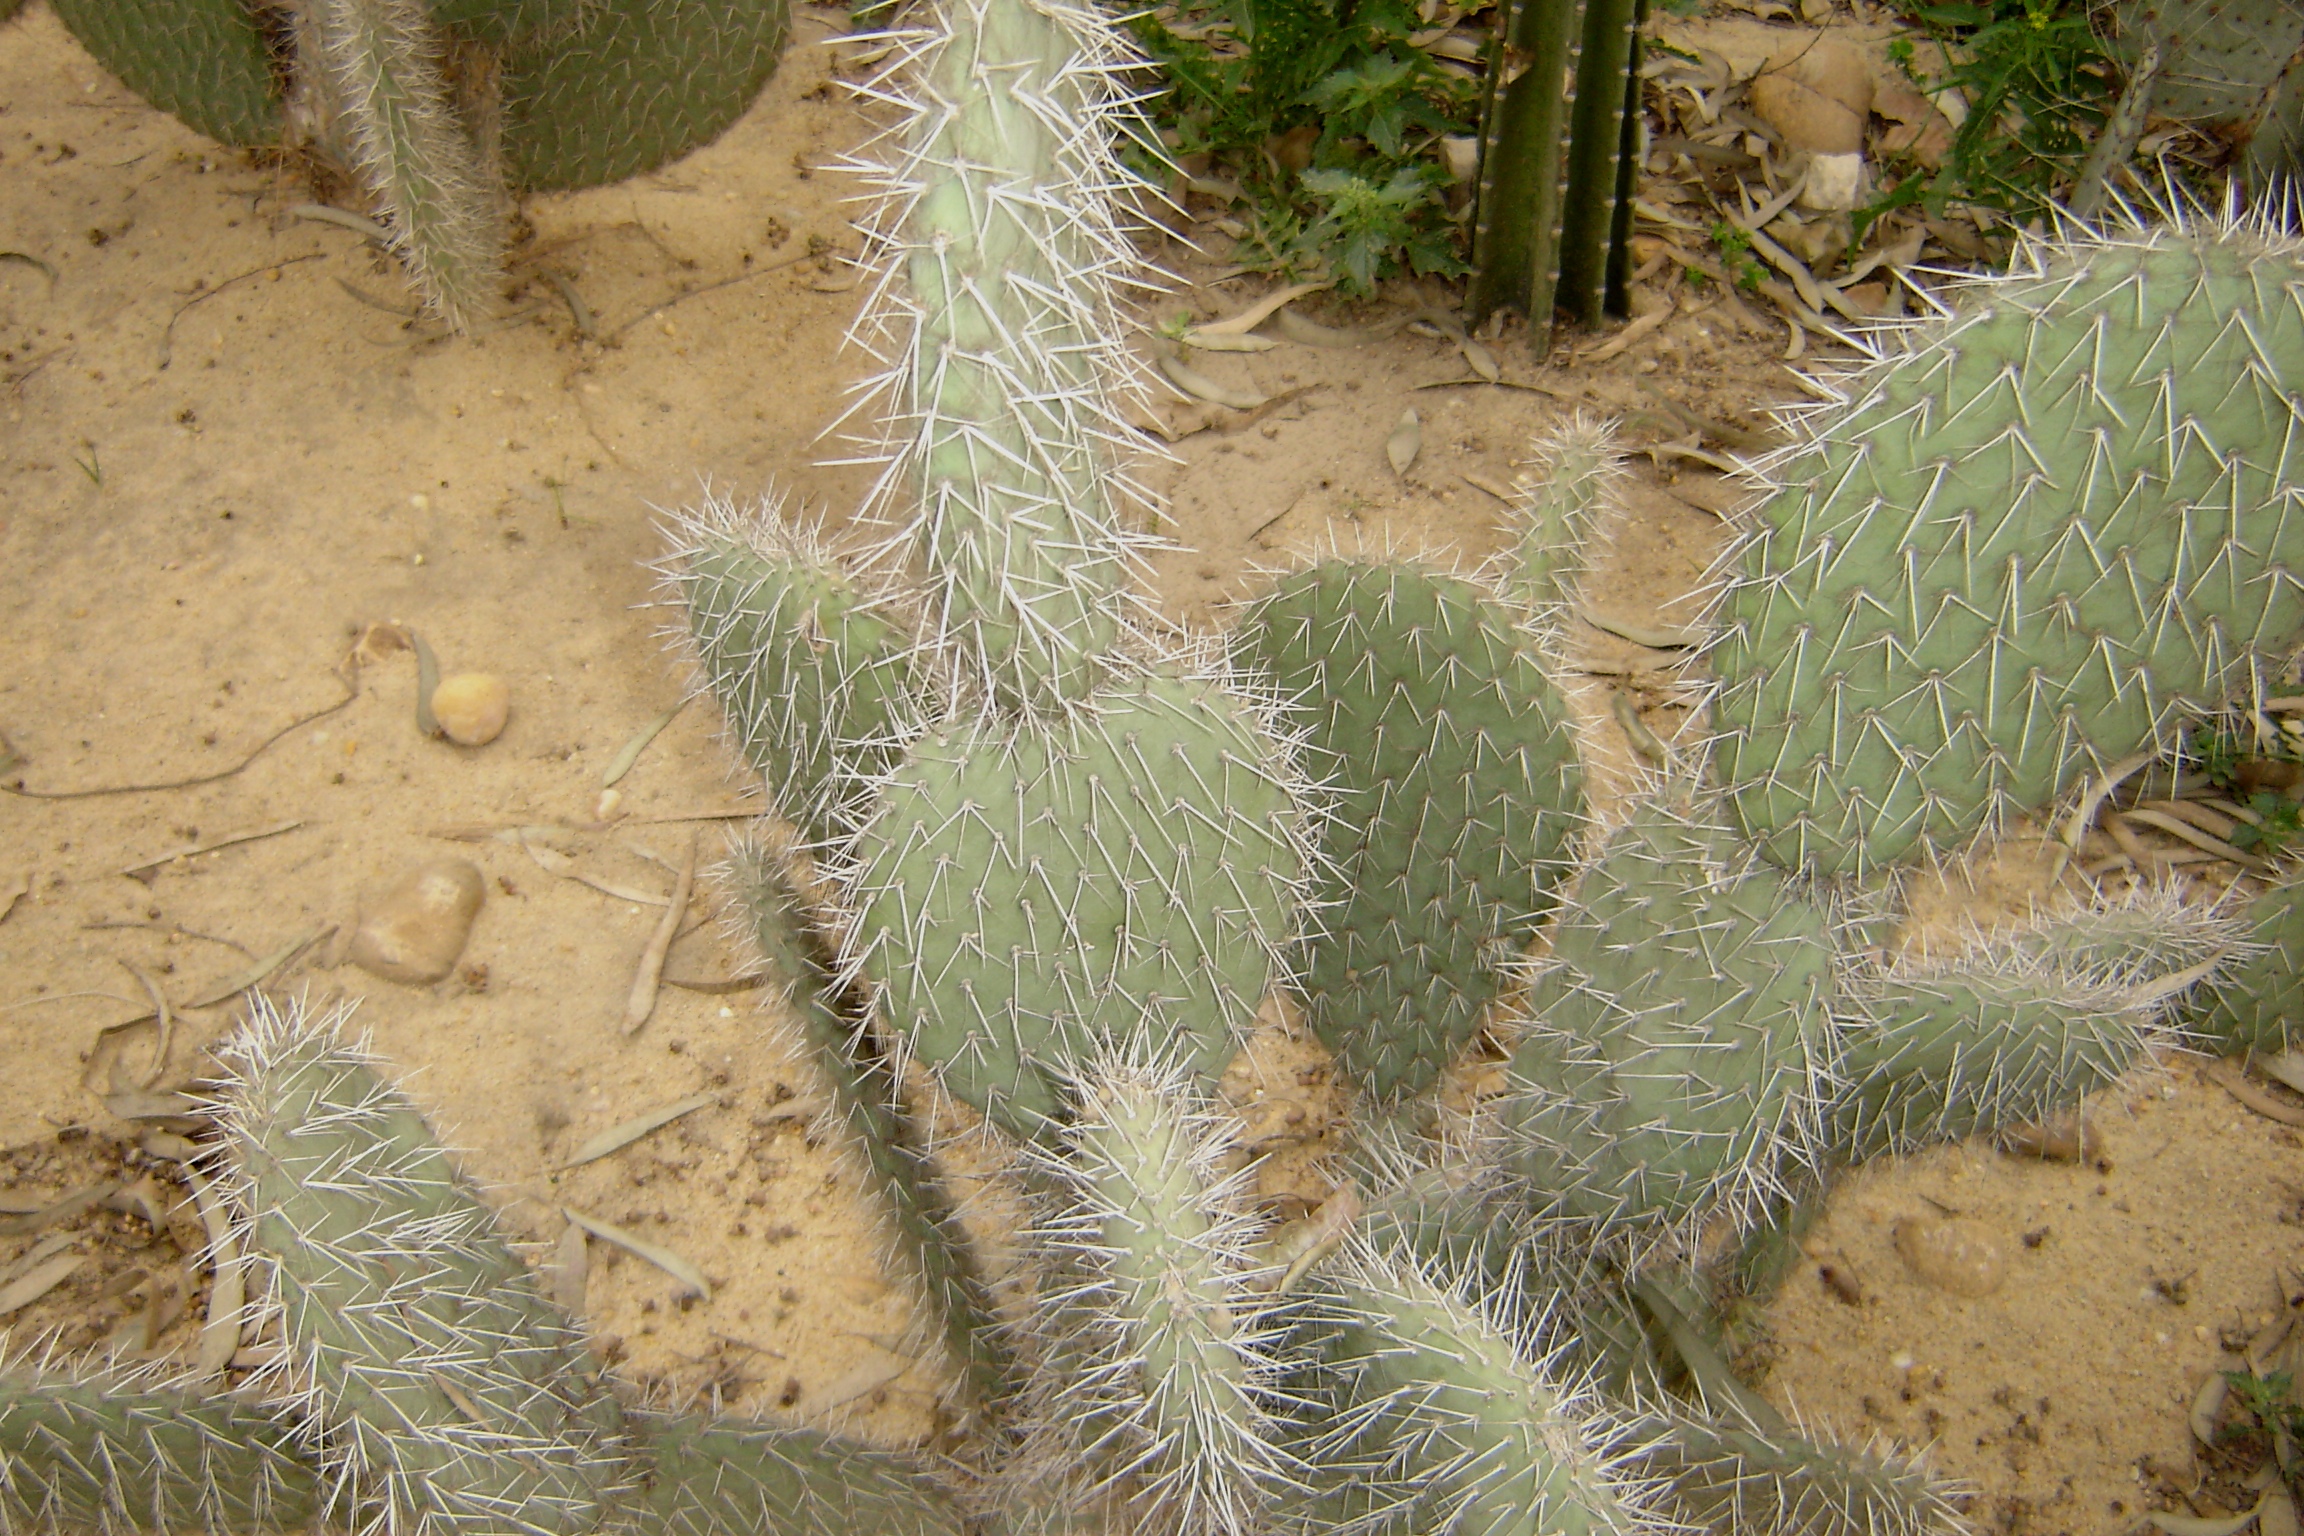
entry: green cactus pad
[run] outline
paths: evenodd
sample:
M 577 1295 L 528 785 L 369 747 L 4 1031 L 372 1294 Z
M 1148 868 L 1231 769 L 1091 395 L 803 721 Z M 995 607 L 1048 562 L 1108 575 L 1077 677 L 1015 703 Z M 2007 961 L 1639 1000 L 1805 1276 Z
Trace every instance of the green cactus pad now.
M 1305 867 L 1290 762 L 1240 698 L 1210 680 L 1154 675 L 1108 689 L 1089 706 L 1049 721 L 984 719 L 928 730 L 880 783 L 878 806 L 860 838 L 850 904 L 861 914 L 851 957 L 878 990 L 882 1017 L 954 1093 L 1018 1135 L 1040 1135 L 1060 1110 L 1060 1068 L 1106 1041 L 1174 1038 L 1206 1080 L 1222 1072 L 1272 980 L 1277 949 L 1288 941 Z
M 1578 585 L 1602 549 L 1607 514 L 1614 508 L 1623 472 L 1613 424 L 1580 414 L 1539 438 L 1517 481 L 1509 520 L 1512 539 L 1507 587 L 1525 611 L 1540 622 L 1555 622 L 1572 601 Z
M 2248 941 L 2262 947 L 2238 960 L 2227 973 L 2204 989 L 2202 1002 L 2189 1021 L 2203 1044 L 2225 1055 L 2251 1051 L 2270 1054 L 2289 1049 L 2304 1032 L 2304 884 L 2292 883 L 2273 887 L 2251 904 L 2246 913 Z
M 1718 646 L 1720 765 L 1740 821 L 1780 865 L 1855 873 L 1964 843 L 2138 752 L 2174 750 L 2186 721 L 2258 692 L 2304 637 L 2304 444 L 2296 398 L 2304 389 L 2304 244 L 2255 224 L 2198 219 L 2174 228 L 2030 243 L 2018 272 L 1954 285 L 1951 315 L 1878 337 L 1879 358 L 1825 384 L 1846 401 L 1805 416 L 1802 441 L 1767 466 L 1776 483 L 1731 557 Z
M 1639 804 L 1583 874 L 1552 932 L 1551 951 L 1522 1004 L 1527 1022 L 1509 1070 L 1512 1086 L 1497 1118 L 1504 1162 L 1540 1210 L 1594 1224 L 1598 1236 L 1639 1245 L 1678 1235 L 1717 1215 L 1744 1228 L 1817 1156 L 1820 1086 L 1837 984 L 1834 918 L 1772 870 L 1753 863 L 1707 805 L 1684 810 L 1662 797 Z
M 1142 265 L 1121 219 L 1134 184 L 1117 151 L 1123 139 L 1145 134 L 1133 97 L 1117 83 L 1131 61 L 1099 12 L 1057 0 L 954 0 L 908 41 L 874 92 L 912 115 L 889 139 L 890 162 L 857 165 L 884 195 L 870 222 L 873 265 L 887 274 L 857 331 L 886 369 L 874 386 L 886 396 L 882 449 L 892 461 L 872 503 L 894 528 L 887 550 L 923 575 L 936 631 L 972 684 L 1008 708 L 1044 712 L 1083 700 L 1105 677 L 1134 597 L 1136 536 L 1126 514 L 1149 501 L 1116 465 L 1115 448 L 1136 440 L 1123 407 L 1138 373 L 1115 288 Z
M 207 1536 L 266 1536 L 319 1527 L 331 1502 L 321 1471 L 299 1457 L 288 1430 L 263 1411 L 227 1398 L 208 1399 L 118 1372 L 77 1378 L 18 1366 L 0 1369 L 0 1530 L 15 1536 L 52 1536 L 89 1531 L 200 1532 Z
M 1321 1273 L 1306 1306 L 1305 1341 L 1320 1363 L 1305 1383 L 1319 1429 L 1305 1456 L 1322 1473 L 1317 1515 L 1341 1528 L 1391 1533 L 1451 1532 L 1467 1536 L 1606 1536 L 1660 1528 L 1643 1511 L 1648 1491 L 1608 1471 L 1617 1432 L 1589 1400 L 1549 1377 L 1525 1342 L 1467 1289 L 1445 1283 L 1432 1268 L 1412 1258 L 1359 1249 Z
M 53 0 L 57 17 L 94 58 L 135 94 L 213 140 L 236 147 L 270 144 L 280 139 L 283 95 L 267 41 L 247 0 Z
M 1580 776 L 1566 713 L 1513 610 L 1477 582 L 1404 564 L 1333 559 L 1288 576 L 1246 610 L 1236 630 L 1242 659 L 1264 669 L 1309 725 L 1309 744 L 1340 802 L 1324 833 L 1327 866 L 1316 898 L 1328 906 L 1311 949 L 1306 983 L 1312 1024 L 1354 1080 L 1384 1099 L 1426 1090 L 1473 1033 L 1503 983 L 1503 969 L 1553 903 L 1549 888 L 1583 809 Z
M 933 1482 L 908 1457 L 810 1431 L 687 1418 L 634 1415 L 632 1425 L 639 1449 L 655 1468 L 636 1536 L 768 1536 L 961 1536 L 965 1523 Z
M 979 1412 L 1007 1396 L 1012 1363 L 998 1338 L 988 1296 L 938 1175 L 905 1126 L 891 1063 L 860 1049 L 857 1026 L 838 1006 L 820 927 L 796 886 L 790 857 L 757 846 L 736 855 L 731 882 L 750 919 L 749 929 L 783 992 L 787 1007 L 831 1092 L 834 1112 L 862 1158 L 866 1183 L 889 1222 L 888 1267 L 916 1279 L 936 1334 L 960 1379 L 963 1405 Z
M 369 1056 L 340 1039 L 342 1014 L 307 1022 L 299 1005 L 281 1014 L 259 999 L 250 1026 L 227 1049 L 234 1076 L 219 1107 L 252 1246 L 267 1255 L 287 1345 L 286 1379 L 310 1406 L 322 1460 L 382 1506 L 376 1517 L 409 1536 L 500 1536 L 507 1531 L 562 1536 L 601 1528 L 631 1485 L 620 1412 L 573 1326 L 545 1299 L 534 1277 L 495 1231 L 492 1214 L 458 1177 L 414 1106 L 383 1082 Z
M 774 808 L 818 844 L 830 843 L 845 831 L 844 799 L 862 777 L 887 770 L 918 708 L 911 636 L 895 616 L 866 597 L 811 532 L 785 520 L 773 502 L 743 514 L 726 501 L 707 501 L 703 508 L 683 515 L 670 532 L 679 549 L 663 564 L 668 595 L 684 614 L 686 634 L 705 680 L 722 705 L 729 730 L 752 767 L 764 774 Z
M 507 181 L 522 191 L 550 191 L 605 184 L 653 170 L 715 139 L 749 108 L 773 72 L 788 30 L 787 0 L 605 0 L 583 6 L 578 24 L 544 28 L 507 47 L 502 57 L 502 150 Z
M 1047 1304 L 1054 1318 L 1034 1405 L 1041 1438 L 1072 1446 L 1133 1508 L 1130 1528 L 1222 1536 L 1253 1531 L 1283 1468 L 1261 1400 L 1274 1376 L 1264 1298 L 1251 1288 L 1250 1246 L 1261 1225 L 1245 1197 L 1243 1173 L 1224 1169 L 1236 1139 L 1237 1120 L 1212 1110 L 1196 1069 L 1148 1041 L 1080 1063 L 1066 1089 L 1075 1113 L 1060 1150 L 1040 1149 L 1031 1162 L 1045 1193 L 1032 1238 L 1055 1265 L 1062 1297 Z
M 2011 949 L 1944 964 L 1895 968 L 1867 977 L 1856 988 L 1864 1009 L 1841 1030 L 1829 1137 L 1833 1156 L 1846 1163 L 2044 1119 L 2117 1080 L 2144 1059 L 2152 1045 L 2181 1038 L 2167 1019 L 2168 991 L 2149 982 L 2114 985 Z

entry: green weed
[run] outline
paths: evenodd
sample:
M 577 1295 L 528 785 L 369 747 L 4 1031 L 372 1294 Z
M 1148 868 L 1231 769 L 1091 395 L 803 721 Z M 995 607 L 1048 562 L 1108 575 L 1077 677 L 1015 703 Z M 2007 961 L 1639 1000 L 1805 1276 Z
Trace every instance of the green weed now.
M 1437 158 L 1441 137 L 1472 132 L 1478 108 L 1478 84 L 1449 71 L 1406 41 L 1423 24 L 1414 8 L 1400 0 L 1185 0 L 1181 5 L 1139 14 L 1130 25 L 1169 82 L 1151 109 L 1178 158 L 1204 154 L 1243 189 L 1249 232 L 1235 256 L 1247 265 L 1334 278 L 1341 292 L 1365 295 L 1380 279 L 1401 273 L 1460 275 L 1462 234 L 1448 205 L 1448 176 Z
M 2043 215 L 2076 175 L 2117 94 L 2118 69 L 2091 23 L 2089 0 L 1954 0 L 1911 8 L 1909 17 L 1939 45 L 1938 55 L 1952 62 L 1941 76 L 1925 71 L 1909 38 L 1891 44 L 1891 56 L 1922 91 L 1956 89 L 1967 102 L 1967 114 L 1939 168 L 1932 171 L 1908 161 L 1891 192 L 1856 215 L 1857 238 L 1872 220 L 1894 208 L 1916 204 L 1935 217 L 1952 201 L 1993 208 L 2020 222 Z

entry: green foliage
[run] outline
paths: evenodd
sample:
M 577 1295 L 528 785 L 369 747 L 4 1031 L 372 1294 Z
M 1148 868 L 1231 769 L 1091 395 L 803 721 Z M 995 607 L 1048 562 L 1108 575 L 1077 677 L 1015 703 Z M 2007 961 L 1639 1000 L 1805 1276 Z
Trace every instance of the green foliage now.
M 1911 7 L 1910 15 L 1938 45 L 1938 56 L 1952 61 L 1941 75 L 1921 68 L 1917 51 L 1907 38 L 1892 43 L 1892 56 L 1922 91 L 1959 90 L 1969 107 L 1942 165 L 1933 171 L 1908 164 L 1891 192 L 1856 215 L 1858 238 L 1870 221 L 1893 208 L 1917 204 L 1934 216 L 1954 201 L 1994 208 L 2020 221 L 2045 213 L 2071 182 L 2112 108 L 2120 72 L 2092 23 L 2089 0 L 1955 0 Z
M 2246 1369 L 2222 1372 L 2238 1406 L 2252 1418 L 2256 1427 L 2268 1433 L 2293 1439 L 2304 1438 L 2304 1405 L 2300 1405 L 2295 1395 L 2292 1372 L 2279 1369 L 2261 1377 Z
M 1766 278 L 1765 268 L 1752 254 L 1752 237 L 1750 232 L 1739 226 L 1723 220 L 1714 224 L 1708 233 L 1737 287 L 1746 290 L 1756 290 Z
M 1214 167 L 1236 179 L 1247 199 L 1251 233 L 1235 257 L 1254 266 L 1333 276 L 1346 293 L 1367 293 L 1378 280 L 1400 273 L 1451 274 L 1464 271 L 1436 147 L 1441 136 L 1471 133 L 1478 88 L 1405 42 L 1423 23 L 1404 0 L 1204 0 L 1182 6 L 1173 17 L 1143 12 L 1130 23 L 1138 41 L 1168 77 L 1169 88 L 1152 109 L 1178 157 L 1208 154 Z M 1316 134 L 1301 173 L 1282 164 L 1276 141 Z

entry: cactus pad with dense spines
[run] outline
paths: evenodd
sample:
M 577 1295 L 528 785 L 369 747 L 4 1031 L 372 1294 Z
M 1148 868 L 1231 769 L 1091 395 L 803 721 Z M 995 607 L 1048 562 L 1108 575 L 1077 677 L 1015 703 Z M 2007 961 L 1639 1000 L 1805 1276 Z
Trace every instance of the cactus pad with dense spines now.
M 958 1512 L 918 1468 L 900 1455 L 803 1430 L 727 1421 L 635 1415 L 632 1425 L 639 1453 L 654 1470 L 636 1536 L 722 1536 L 731 1532 L 781 1536 L 959 1536 L 964 1527 Z
M 90 1531 L 201 1533 L 205 1536 L 261 1536 L 316 1527 L 328 1510 L 331 1495 L 319 1470 L 298 1455 L 290 1431 L 259 1408 L 231 1398 L 214 1398 L 117 1372 L 78 1376 L 11 1366 L 0 1369 L 0 1530 L 15 1536 L 51 1536 Z
M 1277 950 L 1289 940 L 1305 863 L 1290 761 L 1247 702 L 1210 679 L 1148 676 L 1100 694 L 1092 706 L 1049 721 L 978 719 L 927 730 L 878 786 L 878 804 L 859 842 L 851 899 L 860 916 L 851 958 L 878 990 L 883 1018 L 955 1094 L 1021 1136 L 1039 1134 L 1061 1107 L 1054 1075 L 1104 1040 L 1172 1039 L 1209 1081 L 1224 1069 L 1274 975 Z
M 842 798 L 862 777 L 886 770 L 920 708 L 910 635 L 898 617 L 866 596 L 811 532 L 785 520 L 774 503 L 741 514 L 727 501 L 711 501 L 678 520 L 671 533 L 679 548 L 665 563 L 666 587 L 684 615 L 687 640 L 745 758 L 764 775 L 775 809 L 820 845 L 843 832 Z
M 1642 1246 L 1717 1216 L 1745 1226 L 1817 1155 L 1820 1090 L 1837 985 L 1835 917 L 1746 854 L 1707 804 L 1685 810 L 1660 797 L 1640 804 L 1581 876 L 1552 933 L 1551 948 L 1522 1005 L 1527 1024 L 1510 1066 L 1513 1090 L 1500 1105 L 1501 1156 L 1540 1209 L 1595 1225 L 1597 1236 Z
M 2304 883 L 2287 883 L 2266 891 L 2246 911 L 2247 936 L 2260 949 L 2240 959 L 2208 988 L 2189 1022 L 2206 1045 L 2232 1055 L 2244 1051 L 2275 1053 L 2290 1048 L 2304 1032 Z
M 1309 957 L 1307 986 L 1312 1024 L 1357 1082 L 1384 1098 L 1427 1089 L 1478 1027 L 1482 1011 L 1501 989 L 1503 966 L 1553 903 L 1549 888 L 1582 811 L 1581 782 L 1566 712 L 1514 610 L 1481 583 L 1401 563 L 1331 559 L 1286 577 L 1246 610 L 1236 631 L 1243 656 L 1264 669 L 1309 725 L 1309 742 L 1340 803 L 1325 832 L 1329 866 L 1316 897 L 1327 906 Z
M 1262 1529 L 1260 1516 L 1283 1473 L 1262 1398 L 1272 1385 L 1271 1330 L 1259 1318 L 1267 1299 L 1254 1289 L 1250 1244 L 1261 1226 L 1246 1198 L 1243 1173 L 1224 1171 L 1236 1139 L 1235 1121 L 1212 1108 L 1194 1066 L 1166 1053 L 1165 1043 L 1141 1042 L 1078 1064 L 1065 1090 L 1075 1113 L 1059 1149 L 1041 1149 L 1033 1158 L 1046 1213 L 1034 1228 L 1035 1244 L 1055 1261 L 1059 1294 L 1045 1302 L 1055 1322 L 1042 1324 L 1045 1372 L 1034 1403 L 1041 1438 L 1071 1445 L 1134 1509 L 1133 1527 L 1201 1536 L 1242 1536 Z
M 1779 864 L 1857 872 L 1965 842 L 2137 752 L 2174 749 L 2187 719 L 2257 693 L 2304 635 L 2304 406 L 2304 243 L 2256 222 L 2198 217 L 2169 228 L 2031 241 L 2013 274 L 1955 284 L 1948 315 L 1880 336 L 1875 359 L 1825 383 L 1840 401 L 1801 414 L 1801 441 L 1765 466 L 1776 484 L 1730 557 L 1718 647 L 1720 762 L 1738 818 Z
M 1863 1007 L 1840 1032 L 1830 1139 L 1833 1154 L 1846 1163 L 2046 1118 L 2126 1075 L 2156 1043 L 2181 1038 L 2166 1018 L 2169 987 L 2144 980 L 2122 985 L 2010 947 L 1948 962 L 1893 967 L 1863 979 L 1856 989 Z
M 229 146 L 252 146 L 277 142 L 281 129 L 282 91 L 266 38 L 246 0 L 54 0 L 57 17 L 94 58 L 138 96 L 205 135 Z
M 1122 408 L 1137 373 L 1115 287 L 1142 265 L 1121 223 L 1130 179 L 1116 149 L 1145 131 L 1117 77 L 1127 61 L 1116 32 L 1096 11 L 1055 0 L 954 0 L 906 44 L 874 92 L 910 115 L 889 137 L 891 160 L 858 165 L 885 195 L 870 225 L 873 264 L 886 275 L 857 332 L 887 369 L 873 387 L 887 400 L 881 447 L 890 460 L 873 505 L 898 525 L 885 549 L 923 578 L 932 628 L 966 678 L 1008 707 L 1042 711 L 1081 700 L 1099 683 L 1121 636 L 1134 574 L 1127 509 L 1143 500 L 1113 450 L 1134 438 Z
M 1609 1472 L 1615 1434 L 1590 1399 L 1552 1378 L 1524 1339 L 1465 1288 L 1444 1283 L 1430 1266 L 1404 1254 L 1380 1255 L 1359 1247 L 1318 1275 L 1307 1303 L 1306 1340 L 1319 1354 L 1304 1395 L 1315 1407 L 1316 1439 L 1305 1449 L 1321 1483 L 1320 1517 L 1376 1532 L 1448 1532 L 1471 1536 L 1624 1536 L 1654 1527 L 1641 1511 L 1646 1493 Z
M 494 1227 L 493 1216 L 456 1174 L 413 1105 L 383 1081 L 369 1056 L 338 1037 L 341 1015 L 314 1028 L 262 1005 L 228 1054 L 234 1074 L 220 1107 L 252 1246 L 267 1256 L 285 1340 L 284 1380 L 306 1404 L 323 1462 L 381 1506 L 376 1517 L 395 1536 L 520 1532 L 566 1536 L 602 1527 L 631 1486 L 620 1410 L 572 1328 Z

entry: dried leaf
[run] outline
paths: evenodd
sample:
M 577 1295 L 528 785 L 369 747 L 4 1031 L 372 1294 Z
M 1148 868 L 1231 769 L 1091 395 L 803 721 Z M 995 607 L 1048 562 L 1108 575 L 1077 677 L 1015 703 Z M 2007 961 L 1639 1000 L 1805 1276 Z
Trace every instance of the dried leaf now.
M 86 1255 L 60 1255 L 33 1269 L 9 1285 L 0 1288 L 0 1318 L 4 1318 L 38 1300 L 81 1268 L 87 1261 Z
M 574 1168 L 606 1156 L 636 1141 L 654 1130 L 696 1110 L 715 1103 L 717 1098 L 712 1093 L 699 1093 L 674 1103 L 645 1112 L 602 1133 L 584 1144 L 561 1167 L 565 1169 Z
M 1202 350 L 1221 352 L 1249 353 L 1273 350 L 1281 344 L 1275 339 L 1259 335 L 1212 332 L 1198 327 L 1185 331 L 1180 339 L 1184 345 Z
M 660 732 L 671 723 L 686 706 L 688 700 L 684 699 L 642 729 L 622 747 L 603 772 L 602 788 L 612 787 L 633 767 L 641 754 Z
M 568 1220 L 590 1234 L 625 1250 L 670 1274 L 708 1301 L 712 1293 L 709 1283 L 700 1271 L 686 1259 L 612 1224 L 564 1206 L 563 1211 Z
M 1159 368 L 1172 384 L 1189 396 L 1215 404 L 1241 410 L 1255 410 L 1267 403 L 1267 397 L 1252 392 L 1233 390 L 1197 372 L 1176 358 L 1164 355 L 1159 360 Z
M 1419 454 L 1422 440 L 1420 420 L 1414 408 L 1406 411 L 1386 439 L 1385 450 L 1387 458 L 1396 474 L 1404 476 Z

